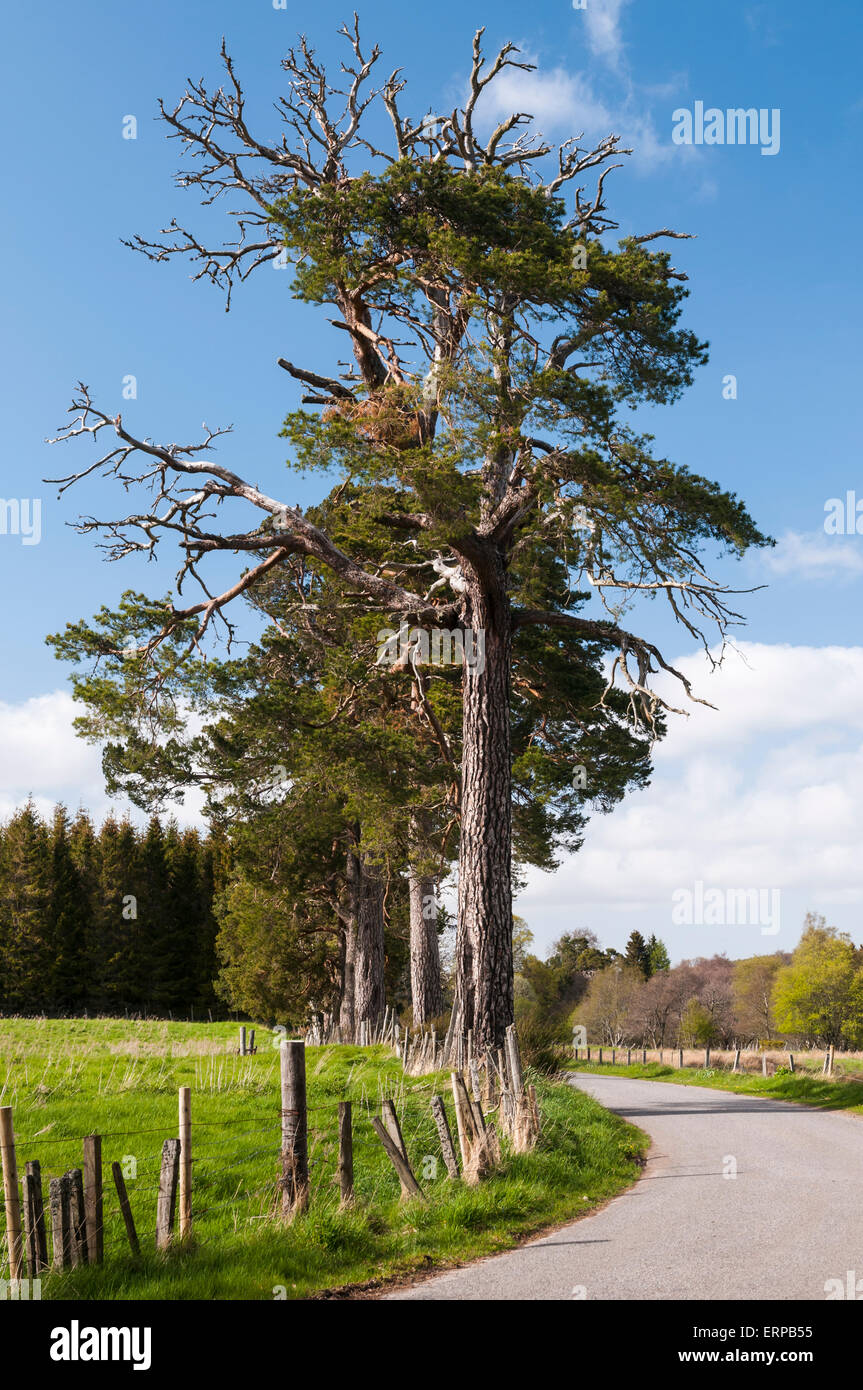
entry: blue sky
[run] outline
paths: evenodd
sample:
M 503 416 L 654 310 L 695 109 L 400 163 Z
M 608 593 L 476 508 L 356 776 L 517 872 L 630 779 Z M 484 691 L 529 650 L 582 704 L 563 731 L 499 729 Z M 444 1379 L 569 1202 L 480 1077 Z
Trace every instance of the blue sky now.
M 693 668 L 703 693 L 723 706 L 677 722 L 659 755 L 653 787 L 592 827 L 584 850 L 554 875 L 532 875 L 518 906 L 542 945 L 569 927 L 589 926 L 617 945 L 635 925 L 660 932 L 676 957 L 724 948 L 734 955 L 794 944 L 803 912 L 812 907 L 860 939 L 859 826 L 861 822 L 860 608 L 863 538 L 825 535 L 824 502 L 863 485 L 859 466 L 860 178 L 863 90 L 859 67 L 863 10 L 848 0 L 815 9 L 803 0 L 694 6 L 691 0 L 588 0 L 584 11 L 565 3 L 444 3 L 416 9 L 374 1 L 361 6 L 362 32 L 384 48 L 382 67 L 404 67 L 413 113 L 462 98 L 473 30 L 485 23 L 488 49 L 512 39 L 537 66 L 536 74 L 511 77 L 503 97 L 532 112 L 548 137 L 619 132 L 636 152 L 608 186 L 622 234 L 670 225 L 698 236 L 674 245 L 675 261 L 691 276 L 686 321 L 711 344 L 711 361 L 679 405 L 641 415 L 665 453 L 741 494 L 778 549 L 723 572 L 734 584 L 770 586 L 744 599 L 748 659 L 714 678 L 657 603 L 639 612 L 639 628 Z M 118 503 L 112 484 L 97 481 L 62 497 L 40 480 L 81 462 L 84 448 L 47 449 L 79 378 L 138 432 L 167 440 L 198 438 L 201 422 L 235 425 L 221 456 L 290 503 L 315 501 L 322 482 L 286 473 L 278 428 L 294 397 L 279 354 L 327 367 L 334 334 L 289 296 L 289 275 L 265 267 L 237 293 L 229 316 L 219 293 L 179 263 L 157 266 L 123 248 L 121 237 L 154 233 L 173 216 L 217 237 L 222 220 L 172 184 L 180 152 L 154 117 L 157 97 L 179 99 L 189 75 L 217 84 L 219 41 L 225 34 L 261 130 L 274 129 L 269 103 L 283 90 L 280 58 L 302 28 L 330 61 L 340 51 L 334 32 L 349 11 L 333 4 L 277 9 L 267 0 L 240 3 L 57 4 L 17 6 L 6 18 L 3 246 L 5 438 L 0 496 L 42 500 L 42 541 L 0 534 L 2 638 L 0 815 L 32 791 L 42 805 L 59 797 L 104 812 L 97 753 L 74 743 L 64 672 L 43 638 L 133 587 L 163 593 L 171 583 L 172 564 L 104 563 L 90 540 L 68 528 L 78 512 L 109 513 Z M 673 927 L 669 893 L 697 881 L 783 889 L 783 927 L 775 938 L 751 928 Z M 774 157 L 753 146 L 674 146 L 672 112 L 695 104 L 781 110 L 781 148 Z M 137 400 L 120 399 L 126 375 L 137 377 Z M 723 399 L 723 377 L 737 377 L 737 400 Z M 137 118 L 137 140 L 121 138 L 127 115 Z

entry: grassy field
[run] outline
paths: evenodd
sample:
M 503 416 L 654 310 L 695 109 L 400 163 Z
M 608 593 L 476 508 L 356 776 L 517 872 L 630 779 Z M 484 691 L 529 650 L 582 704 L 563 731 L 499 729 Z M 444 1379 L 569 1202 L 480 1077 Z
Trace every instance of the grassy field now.
M 258 1028 L 256 1055 L 239 1057 L 236 1024 L 0 1019 L 0 1104 L 13 1106 L 19 1173 L 28 1159 L 40 1159 L 46 1203 L 49 1179 L 81 1164 L 83 1135 L 101 1133 L 105 1179 L 105 1264 L 49 1275 L 43 1279 L 42 1299 L 242 1299 L 303 1298 L 341 1287 L 383 1280 L 505 1249 L 529 1233 L 590 1211 L 636 1179 L 646 1137 L 569 1086 L 539 1081 L 544 1136 L 532 1154 L 504 1154 L 500 1170 L 476 1188 L 447 1180 L 428 1100 L 435 1089 L 449 1096 L 448 1076 L 406 1078 L 389 1048 L 309 1047 L 307 1057 L 312 1205 L 309 1213 L 286 1226 L 274 1217 L 280 1140 L 278 1037 Z M 162 1142 L 177 1132 L 177 1089 L 192 1087 L 194 1239 L 165 1253 L 154 1250 L 155 1207 Z M 399 1201 L 399 1182 L 369 1123 L 385 1095 L 395 1101 L 411 1161 L 428 1200 Z M 338 1211 L 337 1108 L 340 1099 L 353 1101 L 356 1203 L 349 1212 Z M 134 1260 L 128 1246 L 110 1173 L 112 1159 L 122 1162 L 143 1252 Z M 5 1242 L 0 1254 L 0 1277 L 8 1276 Z
M 781 1067 L 769 1077 L 753 1072 L 738 1074 L 718 1067 L 686 1066 L 682 1069 L 653 1062 L 624 1065 L 568 1060 L 565 1064 L 567 1070 L 604 1074 L 609 1073 L 633 1078 L 716 1088 L 742 1094 L 760 1095 L 796 1102 L 823 1109 L 841 1109 L 863 1114 L 863 1080 L 838 1070 L 835 1079 L 828 1080 L 811 1073 L 796 1071 L 792 1074 L 786 1067 Z

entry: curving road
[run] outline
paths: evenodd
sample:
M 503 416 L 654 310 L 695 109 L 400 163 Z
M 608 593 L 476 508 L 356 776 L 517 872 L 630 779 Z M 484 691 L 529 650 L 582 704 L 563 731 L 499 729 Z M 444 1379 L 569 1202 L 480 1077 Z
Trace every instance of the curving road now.
M 863 1119 L 848 1114 L 813 1111 L 798 1105 L 704 1088 L 581 1073 L 572 1082 L 651 1135 L 652 1145 L 644 1174 L 635 1185 L 596 1214 L 500 1256 L 492 1257 L 388 1295 L 393 1300 L 573 1300 L 826 1299 L 825 1282 L 834 1278 L 846 1285 L 850 1270 L 860 1282 L 857 1298 L 863 1298 Z

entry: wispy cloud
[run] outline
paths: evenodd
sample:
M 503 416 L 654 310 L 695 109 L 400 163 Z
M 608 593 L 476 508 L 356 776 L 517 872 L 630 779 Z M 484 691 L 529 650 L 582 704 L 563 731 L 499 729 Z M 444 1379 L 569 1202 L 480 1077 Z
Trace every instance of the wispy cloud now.
M 747 9 L 744 13 L 745 20 L 747 27 L 754 37 L 766 47 L 775 47 L 781 44 L 784 25 L 776 6 L 772 4 L 757 4 Z
M 631 0 L 588 0 L 586 8 L 580 12 L 583 16 L 588 42 L 592 53 L 602 58 L 615 68 L 619 66 L 623 55 L 623 42 L 621 30 L 621 11 Z
M 851 578 L 863 573 L 863 537 L 830 535 L 821 530 L 808 533 L 788 531 L 778 540 L 776 547 L 761 554 L 761 561 L 769 571 L 778 576 L 794 576 L 808 580 Z
M 489 91 L 484 115 L 486 120 L 497 120 L 513 111 L 528 112 L 545 135 L 560 139 L 583 133 L 587 138 L 598 139 L 611 133 L 620 134 L 623 146 L 632 148 L 634 165 L 644 170 L 680 157 L 691 158 L 698 153 L 694 146 L 674 146 L 670 138 L 670 126 L 665 134 L 659 133 L 649 109 L 640 106 L 632 89 L 622 102 L 606 100 L 586 73 L 569 70 L 561 65 L 542 70 L 535 55 L 523 51 L 524 60 L 537 63 L 537 71 L 531 72 L 506 68 Z

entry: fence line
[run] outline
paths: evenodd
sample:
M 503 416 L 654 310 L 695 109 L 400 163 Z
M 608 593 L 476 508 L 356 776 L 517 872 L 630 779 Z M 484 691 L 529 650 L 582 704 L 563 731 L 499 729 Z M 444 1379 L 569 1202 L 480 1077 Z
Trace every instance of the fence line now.
M 654 1062 L 683 1069 L 694 1066 L 709 1068 L 728 1066 L 729 1072 L 743 1074 L 757 1069 L 746 1065 L 748 1059 L 756 1062 L 764 1076 L 770 1075 L 770 1064 L 775 1069 L 785 1065 L 792 1074 L 800 1070 L 812 1072 L 805 1064 L 810 1060 L 817 1062 L 821 1058 L 821 1074 L 826 1077 L 834 1077 L 836 1060 L 835 1047 L 831 1045 L 825 1049 L 809 1049 L 795 1052 L 777 1048 L 726 1049 L 704 1048 L 650 1048 L 603 1044 L 599 1046 L 592 1044 L 573 1048 L 575 1060 L 614 1065 L 623 1064 L 622 1059 L 626 1053 L 626 1065 L 632 1065 L 633 1057 L 643 1065 Z M 848 1054 L 852 1061 L 859 1056 L 863 1068 L 863 1054 Z M 777 1057 L 787 1059 L 777 1063 Z
M 475 1057 L 471 1038 L 457 1053 L 464 1065 L 452 1071 L 453 1110 L 449 1113 L 435 1083 L 410 1084 L 418 1066 L 428 1069 L 444 1055 L 433 1029 L 403 1037 L 394 1011 L 387 1010 L 379 1028 L 361 1028 L 365 1046 L 387 1041 L 403 1062 L 402 1080 L 393 1085 L 379 1078 L 376 1096 L 363 1085 L 359 1100 L 334 1099 L 309 1106 L 306 1091 L 306 1043 L 284 1039 L 280 1047 L 280 1111 L 269 1123 L 249 1126 L 248 1119 L 200 1120 L 194 1115 L 193 1093 L 188 1085 L 178 1088 L 178 1133 L 165 1138 L 162 1148 L 137 1158 L 134 1178 L 112 1159 L 107 1192 L 103 1185 L 103 1142 L 166 1132 L 163 1125 L 91 1135 L 15 1138 L 11 1106 L 0 1108 L 0 1133 L 9 1271 L 12 1280 L 104 1262 L 107 1218 L 119 1218 L 133 1258 L 140 1257 L 145 1219 L 141 1209 L 156 1210 L 150 1246 L 164 1252 L 192 1238 L 197 1225 L 214 1212 L 237 1207 L 241 1190 L 250 1220 L 295 1219 L 310 1207 L 313 1185 L 331 1178 L 339 1193 L 339 1210 L 347 1210 L 358 1200 L 353 1141 L 357 1122 L 368 1123 L 398 1177 L 402 1198 L 425 1199 L 410 1156 L 418 1144 L 438 1144 L 447 1180 L 478 1182 L 500 1162 L 500 1136 L 506 1134 L 515 1150 L 527 1149 L 539 1138 L 540 1122 L 533 1088 L 525 1085 L 514 1027 L 498 1057 Z M 30 1157 L 19 1184 L 17 1152 L 82 1143 L 83 1165 L 51 1177 L 44 1195 L 40 1160 Z M 232 1195 L 208 1200 L 212 1188 L 265 1156 L 273 1157 L 273 1179 L 244 1189 L 241 1175 Z M 255 1135 L 271 1135 L 273 1141 L 243 1152 L 232 1143 L 211 1145 L 219 1131 L 232 1141 Z M 331 1118 L 338 1151 L 334 1162 L 329 1136 Z M 243 1043 L 249 1053 L 254 1045 L 252 1029 Z M 370 1191 L 377 1199 L 378 1178 Z M 152 1170 L 137 1177 L 139 1166 Z

